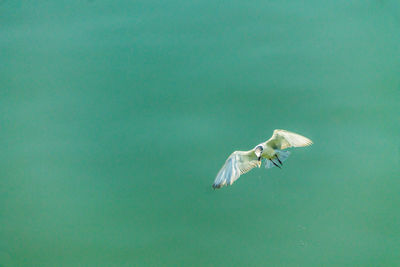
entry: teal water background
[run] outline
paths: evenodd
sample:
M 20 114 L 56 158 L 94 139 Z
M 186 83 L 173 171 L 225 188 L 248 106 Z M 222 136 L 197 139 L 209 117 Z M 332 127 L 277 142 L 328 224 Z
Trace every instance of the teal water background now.
M 0 266 L 400 266 L 400 123 L 400 5 L 398 1 L 120 1 L 16 1 L 2 0 L 0 7 Z M 315 144 L 311 147 L 295 150 L 282 169 L 256 169 L 242 177 L 231 187 L 213 191 L 210 185 L 227 157 L 233 150 L 246 150 L 269 138 L 276 127 L 296 132 L 311 138 Z

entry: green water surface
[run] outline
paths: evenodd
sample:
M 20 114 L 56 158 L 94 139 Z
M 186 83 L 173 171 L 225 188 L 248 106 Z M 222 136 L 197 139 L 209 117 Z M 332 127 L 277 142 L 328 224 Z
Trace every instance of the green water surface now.
M 1 0 L 0 5 L 0 266 L 10 267 L 17 266 L 400 266 L 400 1 L 316 1 L 210 1 L 151 1 L 21 1 Z M 256 169 L 242 177 L 231 187 L 213 191 L 210 185 L 229 154 L 235 150 L 246 150 L 269 138 L 275 128 L 297 132 L 313 139 L 314 146 L 294 150 L 282 169 Z

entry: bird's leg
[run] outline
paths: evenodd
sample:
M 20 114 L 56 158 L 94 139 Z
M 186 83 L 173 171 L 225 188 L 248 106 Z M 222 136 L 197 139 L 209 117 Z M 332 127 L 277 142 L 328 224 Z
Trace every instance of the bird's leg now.
M 282 167 L 283 164 L 279 158 L 277 154 L 275 155 L 278 161 L 281 165 Z
M 281 167 L 275 163 L 272 159 L 269 160 L 277 167 L 281 169 Z

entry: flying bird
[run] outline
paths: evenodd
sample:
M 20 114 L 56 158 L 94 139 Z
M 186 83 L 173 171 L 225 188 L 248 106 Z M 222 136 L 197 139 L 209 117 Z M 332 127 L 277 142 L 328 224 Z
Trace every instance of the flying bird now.
M 246 173 L 256 167 L 261 167 L 262 159 L 266 159 L 266 168 L 271 168 L 275 166 L 281 168 L 283 162 L 289 157 L 290 153 L 289 151 L 283 151 L 283 149 L 294 147 L 304 147 L 313 144 L 311 140 L 301 135 L 281 129 L 276 129 L 273 133 L 272 137 L 267 141 L 256 146 L 252 150 L 246 151 L 235 151 L 230 155 L 221 169 L 218 173 L 212 187 L 214 188 L 220 188 L 227 185 L 232 185 L 241 175 Z

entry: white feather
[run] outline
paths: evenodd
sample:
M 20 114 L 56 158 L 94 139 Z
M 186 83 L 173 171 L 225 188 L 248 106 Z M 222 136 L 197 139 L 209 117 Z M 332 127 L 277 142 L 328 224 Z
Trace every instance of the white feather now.
M 213 187 L 215 188 L 219 188 L 226 185 L 230 185 L 234 182 L 243 174 L 249 171 L 255 167 L 259 165 L 257 163 L 258 161 L 253 149 L 249 151 L 235 151 L 230 155 L 221 169 L 218 173 L 214 182 Z
M 291 132 L 285 130 L 281 130 L 277 129 L 278 130 L 274 130 L 272 137 L 265 143 L 268 147 L 269 146 L 274 149 L 283 149 L 291 147 L 302 147 L 310 145 L 314 143 L 309 139 L 301 135 Z
M 291 147 L 302 147 L 311 145 L 313 143 L 310 139 L 298 134 L 284 130 L 277 129 L 273 133 L 272 137 L 267 141 L 256 146 L 262 153 L 260 156 L 267 159 L 266 164 L 266 169 L 275 166 L 269 159 L 276 159 L 276 154 L 283 163 L 288 157 L 291 152 L 285 151 L 280 150 Z M 241 175 L 249 171 L 258 165 L 259 161 L 254 149 L 247 151 L 235 151 L 230 155 L 221 169 L 218 173 L 213 184 L 213 188 L 220 188 L 224 186 L 233 184 Z M 263 150 L 259 147 L 263 147 Z

